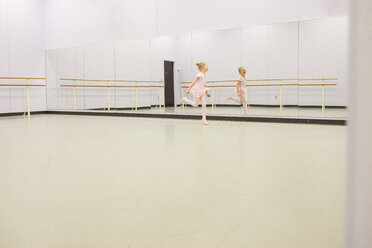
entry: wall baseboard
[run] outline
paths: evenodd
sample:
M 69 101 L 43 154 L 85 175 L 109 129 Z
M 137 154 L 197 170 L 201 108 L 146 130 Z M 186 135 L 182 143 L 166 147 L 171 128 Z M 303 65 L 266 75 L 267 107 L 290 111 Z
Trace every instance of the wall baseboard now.
M 280 123 L 308 124 L 329 125 L 340 125 L 344 126 L 348 123 L 345 119 L 331 118 L 325 119 L 327 118 L 315 117 L 291 117 L 269 116 L 239 116 L 217 115 L 207 115 L 208 120 L 225 121 L 252 122 Z M 125 117 L 146 118 L 178 119 L 195 120 L 201 120 L 201 114 L 189 114 L 167 113 L 157 113 L 135 112 L 119 112 L 97 111 L 61 111 L 57 110 L 55 111 L 47 111 L 47 114 L 66 115 L 75 115 L 98 116 Z
M 133 107 L 129 107 L 117 108 L 113 107 L 115 108 L 110 108 L 110 110 L 130 110 L 134 109 Z M 106 108 L 92 108 L 90 109 L 80 109 L 83 110 L 92 110 L 103 111 L 108 109 Z M 137 107 L 137 109 L 151 109 L 151 106 L 140 106 L 142 107 Z
M 0 117 L 15 116 L 23 116 L 24 114 L 24 112 L 8 112 L 6 113 L 0 113 Z M 30 114 L 32 115 L 36 115 L 45 114 L 48 112 L 46 111 L 31 111 Z M 27 114 L 26 115 L 27 117 Z

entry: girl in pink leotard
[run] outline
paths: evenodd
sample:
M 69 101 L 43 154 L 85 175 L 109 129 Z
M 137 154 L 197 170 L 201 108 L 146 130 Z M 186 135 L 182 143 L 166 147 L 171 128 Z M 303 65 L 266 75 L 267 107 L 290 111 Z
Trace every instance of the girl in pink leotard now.
M 200 62 L 196 64 L 200 72 L 197 75 L 195 79 L 189 87 L 186 92 L 188 94 L 191 92 L 193 95 L 194 101 L 192 101 L 185 97 L 181 100 L 182 103 L 186 102 L 187 103 L 194 107 L 198 107 L 200 101 L 202 105 L 202 121 L 205 125 L 209 125 L 206 119 L 206 100 L 204 94 L 205 94 L 209 97 L 211 96 L 208 92 L 208 88 L 206 88 L 206 72 L 208 71 L 208 67 L 204 62 Z

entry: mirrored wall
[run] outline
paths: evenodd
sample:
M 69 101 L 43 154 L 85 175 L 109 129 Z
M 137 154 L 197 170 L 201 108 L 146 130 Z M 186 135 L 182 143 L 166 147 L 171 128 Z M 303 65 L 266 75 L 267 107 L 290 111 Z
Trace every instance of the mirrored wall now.
M 338 117 L 345 118 L 347 113 L 347 91 L 348 17 L 342 17 L 283 23 L 180 35 L 127 41 L 78 47 L 50 50 L 46 51 L 47 73 L 47 107 L 51 110 L 73 110 L 140 111 L 159 113 L 200 113 L 201 109 L 182 105 L 180 101 L 182 96 L 193 97 L 186 94 L 186 88 L 198 72 L 196 62 L 202 61 L 208 64 L 207 80 L 211 96 L 207 101 L 209 114 L 244 115 L 242 105 L 225 99 L 230 96 L 236 96 L 236 80 L 239 79 L 238 66 L 246 67 L 248 115 L 279 116 L 312 116 L 328 118 Z M 165 79 L 165 61 L 173 62 L 173 82 Z M 173 84 L 172 89 L 173 95 L 163 93 Z M 173 102 L 166 98 L 173 97 Z

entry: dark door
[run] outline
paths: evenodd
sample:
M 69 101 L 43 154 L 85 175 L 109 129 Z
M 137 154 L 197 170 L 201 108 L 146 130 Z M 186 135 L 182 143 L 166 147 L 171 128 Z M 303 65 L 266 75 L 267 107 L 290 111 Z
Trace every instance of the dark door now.
M 174 62 L 170 61 L 164 61 L 164 72 L 165 86 L 164 90 L 165 100 L 165 107 L 174 107 Z

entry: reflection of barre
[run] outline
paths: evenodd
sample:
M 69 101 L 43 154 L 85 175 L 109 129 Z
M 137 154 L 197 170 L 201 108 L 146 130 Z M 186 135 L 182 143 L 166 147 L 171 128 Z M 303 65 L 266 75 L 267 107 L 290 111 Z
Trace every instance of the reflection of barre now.
M 280 86 L 280 110 L 284 109 L 283 108 L 282 93 L 282 86 L 299 86 L 299 84 L 260 84 L 262 85 L 255 84 L 251 84 L 253 85 L 246 84 L 247 87 L 264 86 Z M 214 99 L 214 88 L 236 88 L 236 85 L 206 85 L 206 87 L 211 88 L 212 88 L 212 109 L 216 107 L 216 105 Z M 182 88 L 189 88 L 186 86 L 182 86 Z M 224 81 L 219 81 L 222 82 L 226 82 Z M 212 81 L 215 82 L 217 81 Z M 182 92 L 183 94 L 183 89 Z
M 73 87 L 73 95 L 74 97 L 73 108 L 76 109 L 76 87 L 107 87 L 107 104 L 106 108 L 110 111 L 110 93 L 109 88 L 131 88 L 135 87 L 136 88 L 136 92 L 135 103 L 134 109 L 137 110 L 138 96 L 138 88 L 154 88 L 158 87 L 159 89 L 159 107 L 161 110 L 161 88 L 163 88 L 162 84 L 164 84 L 164 81 L 146 80 L 114 80 L 92 79 L 84 79 L 64 78 L 60 78 L 60 80 L 65 81 L 73 81 L 73 85 L 61 85 L 61 87 Z M 106 85 L 75 85 L 75 81 L 86 82 L 105 82 L 108 84 Z M 119 85 L 113 86 L 109 85 L 110 82 L 115 82 L 122 83 L 120 82 L 131 83 L 136 83 L 136 86 L 117 86 Z M 138 83 L 159 83 L 159 86 L 138 86 Z
M 280 109 L 282 112 L 283 106 L 283 91 L 282 87 L 285 86 L 322 86 L 322 113 L 325 109 L 325 86 L 336 86 L 336 83 L 325 83 L 325 81 L 334 81 L 339 80 L 336 78 L 311 78 L 307 79 L 252 79 L 246 81 L 253 82 L 261 82 L 276 81 L 280 81 L 280 83 L 266 84 L 246 84 L 247 87 L 261 87 L 280 86 Z M 214 88 L 233 88 L 237 85 L 215 85 L 216 82 L 219 83 L 236 82 L 239 80 L 217 80 L 219 81 L 207 81 L 206 87 L 212 88 L 212 109 L 214 106 Z M 281 83 L 284 81 L 322 81 L 322 83 L 307 83 L 303 84 L 299 83 Z M 184 95 L 183 89 L 189 86 L 181 86 L 182 95 Z M 181 84 L 191 84 L 191 82 L 181 82 Z M 213 83 L 213 85 L 207 84 L 209 83 Z
M 325 86 L 334 86 L 338 85 L 334 83 L 332 84 L 328 83 L 328 84 L 324 82 L 326 80 L 322 80 L 322 84 L 301 84 L 298 86 L 322 86 L 322 113 L 324 113 L 325 107 Z
M 288 79 L 249 79 L 245 81 L 253 82 L 257 82 L 274 81 L 336 81 L 339 79 L 337 78 L 317 78 L 299 79 L 290 78 Z M 214 80 L 212 81 L 207 81 L 207 83 L 215 83 L 232 82 L 236 82 L 239 80 Z M 182 84 L 189 84 L 193 82 L 191 82 L 182 82 Z
M 90 87 L 107 88 L 163 88 L 166 86 L 148 86 L 144 85 L 134 86 L 124 86 L 116 85 L 118 86 L 110 85 L 59 85 L 62 87 Z
M 159 98 L 158 96 L 159 109 L 161 110 L 162 106 L 161 101 L 162 103 L 161 92 L 161 88 L 163 88 L 165 87 L 160 84 L 164 83 L 163 84 L 165 83 L 161 81 L 157 82 L 159 83 L 159 87 L 158 85 L 159 90 L 158 94 Z
M 23 115 L 24 117 L 27 111 L 28 118 L 30 118 L 30 98 L 29 87 L 44 87 L 47 85 L 41 84 L 29 84 L 29 81 L 32 80 L 45 80 L 45 78 L 37 77 L 0 77 L 0 79 L 15 80 L 27 80 L 27 83 L 25 84 L 0 84 L 0 86 L 13 87 L 27 87 L 27 105 L 25 108 L 24 115 Z
M 138 82 L 144 82 L 142 81 L 138 81 L 137 80 L 136 85 L 109 85 L 109 81 L 107 80 L 106 79 L 107 85 L 75 85 L 77 84 L 69 85 L 59 85 L 62 87 L 72 87 L 74 90 L 73 100 L 74 104 L 74 109 L 76 109 L 76 97 L 75 88 L 107 88 L 107 103 L 106 107 L 109 112 L 111 108 L 110 105 L 110 97 L 109 88 L 136 88 L 134 109 L 137 111 L 138 109 L 138 88 L 159 88 L 159 108 L 161 108 L 161 92 L 160 88 L 164 88 L 166 86 L 162 85 L 157 86 L 153 85 L 138 85 Z M 151 81 L 151 82 L 163 83 L 162 82 L 162 81 Z M 118 82 L 118 80 L 110 80 L 111 82 L 116 81 L 114 82 Z M 124 80 L 120 80 L 120 82 L 124 82 Z M 91 81 L 97 81 L 95 80 L 88 80 Z M 76 80 L 76 81 L 80 81 L 81 80 Z M 102 82 L 104 81 L 100 81 L 98 82 Z M 146 81 L 146 82 L 150 82 L 150 81 Z M 75 80 L 73 80 L 74 82 L 75 83 Z M 134 81 L 129 81 L 132 82 Z
M 247 87 L 271 86 L 322 86 L 323 84 L 260 84 L 246 84 Z M 214 86 L 210 85 L 206 85 L 206 87 L 211 88 L 228 87 L 236 87 L 236 85 L 216 85 Z M 338 85 L 336 84 L 325 84 L 323 85 L 327 86 L 334 85 Z M 182 88 L 189 88 L 186 86 L 182 86 Z
M 64 78 L 60 78 L 61 81 L 78 81 L 95 82 L 130 82 L 137 83 L 135 82 L 144 83 L 164 83 L 164 81 L 160 81 L 142 80 L 106 80 L 84 79 L 78 79 Z

